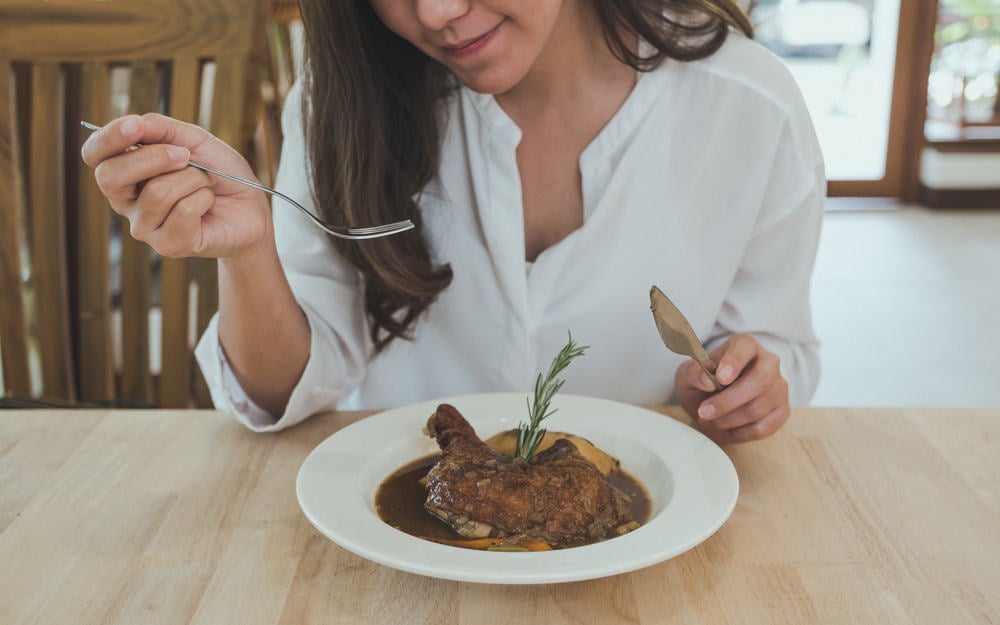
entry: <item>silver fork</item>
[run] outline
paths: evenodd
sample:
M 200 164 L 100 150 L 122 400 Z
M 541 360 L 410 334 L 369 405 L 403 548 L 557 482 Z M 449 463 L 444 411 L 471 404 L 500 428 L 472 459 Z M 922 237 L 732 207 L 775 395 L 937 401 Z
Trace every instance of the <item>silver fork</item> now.
M 188 165 L 206 172 L 255 188 L 282 199 L 294 206 L 304 214 L 317 226 L 330 235 L 344 239 L 356 240 L 377 238 L 394 235 L 414 228 L 414 224 L 409 219 L 376 226 L 364 227 L 347 227 L 334 225 L 323 221 L 314 215 L 302 205 L 288 196 L 274 189 L 249 180 L 226 173 L 206 165 L 193 161 L 189 161 Z M 100 127 L 85 121 L 80 121 L 82 126 L 92 131 L 100 130 Z M 142 143 L 135 146 L 140 148 Z

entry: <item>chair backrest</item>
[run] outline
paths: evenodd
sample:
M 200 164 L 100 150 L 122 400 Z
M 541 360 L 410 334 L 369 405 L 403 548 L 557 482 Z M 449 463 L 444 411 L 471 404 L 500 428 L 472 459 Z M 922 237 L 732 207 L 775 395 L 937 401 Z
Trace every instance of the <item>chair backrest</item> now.
M 303 32 L 299 8 L 297 0 L 273 0 L 269 21 L 267 25 L 267 54 L 266 76 L 262 82 L 262 101 L 255 156 L 258 176 L 267 184 L 273 184 L 283 141 L 281 126 L 281 114 L 286 96 L 303 65 Z
M 270 3 L 265 0 L 144 0 L 140 2 L 97 2 L 90 0 L 0 0 L 0 341 L 5 394 L 85 401 L 122 400 L 166 407 L 209 405 L 209 397 L 192 361 L 192 345 L 217 307 L 215 262 L 151 258 L 150 248 L 133 240 L 114 216 L 78 153 L 87 131 L 79 126 L 79 119 L 101 124 L 122 113 L 156 111 L 202 125 L 247 155 L 256 121 L 264 26 Z M 150 366 L 150 344 L 161 346 L 159 375 Z M 112 269 L 120 267 L 120 291 L 112 288 Z M 159 341 L 149 335 L 159 325 Z

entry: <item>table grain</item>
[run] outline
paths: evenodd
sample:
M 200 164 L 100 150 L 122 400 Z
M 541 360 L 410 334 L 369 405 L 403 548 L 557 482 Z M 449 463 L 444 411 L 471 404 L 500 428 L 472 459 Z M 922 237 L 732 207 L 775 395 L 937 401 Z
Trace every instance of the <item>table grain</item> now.
M 295 476 L 306 455 L 327 436 L 368 413 L 346 412 L 321 415 L 281 434 L 251 434 L 224 413 L 209 411 L 0 411 L 0 622 L 4 625 L 51 624 L 369 624 L 488 625 L 492 624 L 827 623 L 1000 624 L 1000 411 L 993 409 L 932 408 L 796 408 L 788 425 L 769 440 L 726 449 L 740 476 L 740 497 L 730 520 L 704 544 L 669 561 L 636 572 L 592 581 L 536 586 L 479 585 L 426 578 L 371 563 L 340 548 L 318 533 L 303 516 L 295 497 Z M 683 420 L 676 408 L 661 411 Z

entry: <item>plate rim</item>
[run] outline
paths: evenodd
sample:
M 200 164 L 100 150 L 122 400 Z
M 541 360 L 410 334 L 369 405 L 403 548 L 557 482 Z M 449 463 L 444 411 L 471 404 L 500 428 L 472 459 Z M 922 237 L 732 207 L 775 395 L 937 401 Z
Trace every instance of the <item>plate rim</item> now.
M 384 524 L 366 504 L 361 504 L 376 522 L 375 531 L 394 542 L 417 551 L 441 555 L 447 560 L 467 560 L 480 565 L 467 570 L 412 561 L 385 553 L 385 549 L 357 543 L 356 539 L 331 527 L 327 519 L 317 517 L 309 501 L 312 465 L 317 462 L 325 447 L 333 445 L 330 441 L 349 441 L 351 437 L 401 418 L 411 418 L 418 410 L 429 416 L 440 403 L 462 404 L 488 402 L 523 402 L 528 393 L 508 392 L 466 394 L 428 400 L 380 411 L 343 427 L 320 441 L 301 462 L 296 479 L 296 496 L 300 509 L 313 527 L 329 540 L 355 555 L 388 567 L 420 575 L 455 581 L 494 584 L 547 584 L 603 578 L 645 568 L 678 556 L 702 543 L 718 531 L 731 516 L 739 497 L 739 479 L 731 459 L 722 449 L 699 431 L 668 416 L 645 407 L 601 398 L 565 393 L 556 395 L 556 405 L 582 403 L 592 408 L 603 407 L 657 418 L 648 423 L 663 423 L 654 427 L 681 432 L 699 455 L 697 459 L 716 463 L 714 470 L 727 477 L 728 494 L 712 521 L 683 541 L 666 549 L 650 551 L 647 556 L 593 565 L 599 557 L 626 550 L 622 541 L 636 541 L 644 528 L 659 520 L 666 509 L 629 535 L 602 542 L 570 549 L 538 553 L 504 553 L 504 567 L 482 568 L 485 561 L 495 566 L 497 554 L 465 550 L 425 541 Z M 361 476 L 359 469 L 351 481 L 358 487 L 346 495 L 355 496 L 354 504 L 374 494 L 362 493 Z M 561 569 L 550 565 L 580 560 L 589 561 L 587 566 Z M 469 416 L 470 421 L 501 422 L 500 418 Z M 415 433 L 402 433 L 394 442 L 414 440 Z M 398 543 L 400 536 L 413 542 Z M 665 508 L 674 503 L 672 495 Z

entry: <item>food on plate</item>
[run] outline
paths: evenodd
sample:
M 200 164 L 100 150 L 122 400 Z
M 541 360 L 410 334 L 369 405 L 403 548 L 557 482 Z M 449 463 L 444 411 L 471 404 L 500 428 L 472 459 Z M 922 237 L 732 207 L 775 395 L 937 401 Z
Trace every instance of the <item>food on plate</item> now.
M 564 382 L 556 377 L 575 358 L 583 354 L 586 346 L 577 346 L 570 335 L 569 341 L 554 359 L 547 374 L 537 378 L 533 400 L 528 402 L 529 420 L 516 429 L 496 435 L 484 443 L 455 406 L 441 403 L 426 423 L 426 433 L 437 441 L 442 455 L 410 463 L 384 482 L 376 495 L 376 511 L 385 522 L 411 534 L 448 545 L 496 551 L 538 551 L 580 545 L 627 533 L 648 519 L 649 500 L 640 484 L 621 470 L 617 460 L 577 435 L 548 432 L 539 424 L 557 410 L 550 407 L 552 398 Z M 426 523 L 432 517 L 444 522 L 436 525 Z
M 629 526 L 633 522 L 626 495 L 610 485 L 607 477 L 591 462 L 582 456 L 572 441 L 558 438 L 552 446 L 536 455 L 532 463 L 497 452 L 481 440 L 466 419 L 450 404 L 442 404 L 427 422 L 427 432 L 437 440 L 443 455 L 428 474 L 426 509 L 453 528 L 460 535 L 469 538 L 521 535 L 538 539 L 552 545 L 603 538 L 616 529 Z
M 547 431 L 542 438 L 537 448 L 537 452 L 541 452 L 549 448 L 559 439 L 566 439 L 573 443 L 582 456 L 594 464 L 605 476 L 610 476 L 612 472 L 620 469 L 620 463 L 617 459 L 598 448 L 590 441 L 577 435 L 561 432 Z M 512 456 L 516 455 L 516 450 L 518 430 L 512 429 L 495 434 L 485 441 L 491 448 L 503 454 Z

